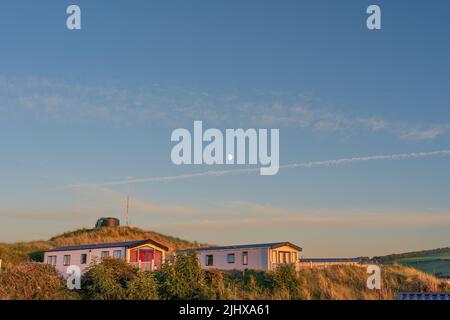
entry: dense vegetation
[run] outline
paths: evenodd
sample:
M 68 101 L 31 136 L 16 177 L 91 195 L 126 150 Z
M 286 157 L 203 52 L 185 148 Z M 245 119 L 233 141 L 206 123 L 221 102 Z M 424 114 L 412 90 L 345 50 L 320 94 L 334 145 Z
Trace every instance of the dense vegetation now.
M 73 291 L 66 289 L 65 283 L 53 268 L 43 264 L 31 263 L 15 267 L 0 275 L 0 299 L 91 299 L 106 300 L 129 299 L 145 300 L 152 299 L 319 299 L 393 299 L 398 291 L 449 291 L 450 287 L 447 283 L 439 280 L 432 276 L 413 269 L 397 265 L 387 266 L 382 269 L 382 288 L 379 292 L 366 289 L 367 275 L 365 269 L 360 267 L 341 267 L 337 266 L 324 269 L 306 269 L 296 272 L 292 266 L 279 267 L 275 272 L 249 271 L 239 271 L 227 272 L 216 270 L 202 270 L 194 253 L 187 253 L 175 257 L 159 271 L 151 272 L 140 272 L 122 260 L 107 258 L 99 264 L 92 265 L 83 276 L 81 290 Z
M 0 299 L 25 300 L 43 300 L 66 299 L 75 299 L 79 298 L 78 293 L 68 290 L 66 286 L 53 267 L 44 264 L 32 263 L 27 263 L 22 265 L 13 267 L 7 271 L 0 272 Z

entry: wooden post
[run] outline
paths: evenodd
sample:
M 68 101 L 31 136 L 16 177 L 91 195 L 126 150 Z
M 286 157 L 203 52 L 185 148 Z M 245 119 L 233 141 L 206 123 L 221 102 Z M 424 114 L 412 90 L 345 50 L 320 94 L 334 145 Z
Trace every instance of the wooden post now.
M 154 271 L 155 267 L 155 264 L 156 252 L 155 248 L 153 248 L 152 253 L 151 269 L 151 271 Z

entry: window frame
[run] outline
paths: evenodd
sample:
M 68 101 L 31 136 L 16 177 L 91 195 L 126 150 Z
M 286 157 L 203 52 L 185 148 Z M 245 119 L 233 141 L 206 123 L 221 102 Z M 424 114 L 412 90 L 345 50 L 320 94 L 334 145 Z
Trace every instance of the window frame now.
M 70 266 L 71 260 L 71 256 L 70 254 L 68 255 L 64 255 L 63 258 L 63 266 Z
M 297 260 L 297 253 L 295 252 L 291 252 L 291 263 L 295 263 Z
M 122 250 L 113 250 L 113 258 L 120 259 L 122 259 Z M 118 252 L 118 256 L 117 254 Z
M 244 251 L 243 253 L 242 251 L 242 265 L 248 265 L 249 259 L 248 251 Z
M 227 263 L 230 264 L 234 264 L 235 262 L 235 253 L 228 253 L 227 256 Z M 230 259 L 231 258 L 233 259 Z
M 106 251 L 101 251 L 101 258 L 108 258 L 109 256 L 109 251 L 104 250 Z
M 291 256 L 292 258 L 291 252 L 285 251 L 279 251 L 279 264 L 290 264 L 294 261 L 291 261 Z
M 86 253 L 82 253 L 81 255 L 80 253 L 80 264 L 83 265 L 87 264 L 87 255 Z M 84 256 L 84 260 L 83 258 Z
M 206 255 L 205 256 L 205 266 L 213 266 L 214 264 L 214 255 L 212 254 L 208 254 Z
M 49 255 L 51 256 L 47 256 L 47 264 L 52 266 L 56 266 L 57 256 L 55 255 Z

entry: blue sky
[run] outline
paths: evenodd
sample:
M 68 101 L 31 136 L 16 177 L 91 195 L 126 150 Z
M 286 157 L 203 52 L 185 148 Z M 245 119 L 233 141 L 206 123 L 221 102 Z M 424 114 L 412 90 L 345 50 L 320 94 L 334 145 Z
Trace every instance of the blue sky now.
M 100 215 L 123 217 L 126 194 L 131 196 L 131 220 L 133 225 L 203 242 L 225 244 L 291 240 L 304 248 L 306 256 L 342 256 L 371 255 L 448 246 L 450 226 L 450 156 L 443 154 L 397 160 L 357 161 L 343 165 L 285 169 L 270 177 L 251 174 L 194 177 L 169 181 L 158 180 L 111 185 L 107 182 L 146 178 L 175 176 L 231 168 L 200 166 L 174 166 L 170 160 L 170 133 L 178 127 L 192 128 L 194 120 L 202 120 L 205 127 L 230 128 L 280 128 L 280 165 L 376 155 L 406 154 L 450 150 L 450 52 L 448 18 L 450 7 L 448 1 L 193 1 L 73 1 L 82 9 L 82 31 L 68 31 L 65 27 L 67 1 L 29 1 L 19 0 L 0 3 L 0 240 L 4 242 L 45 238 L 74 228 L 92 226 Z M 377 3 L 382 9 L 382 31 L 369 31 L 366 27 L 366 7 Z

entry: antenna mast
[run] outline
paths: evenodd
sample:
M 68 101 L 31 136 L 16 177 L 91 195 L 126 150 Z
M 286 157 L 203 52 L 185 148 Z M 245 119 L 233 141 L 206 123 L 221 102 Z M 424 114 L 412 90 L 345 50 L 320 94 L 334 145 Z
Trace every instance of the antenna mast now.
M 126 211 L 126 226 L 129 226 L 129 196 L 127 196 Z

